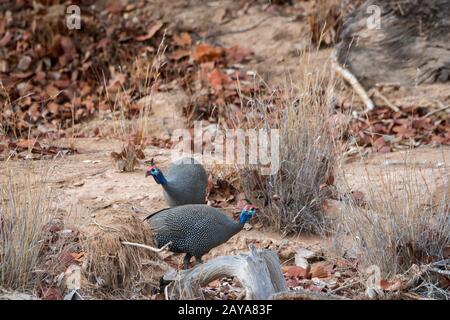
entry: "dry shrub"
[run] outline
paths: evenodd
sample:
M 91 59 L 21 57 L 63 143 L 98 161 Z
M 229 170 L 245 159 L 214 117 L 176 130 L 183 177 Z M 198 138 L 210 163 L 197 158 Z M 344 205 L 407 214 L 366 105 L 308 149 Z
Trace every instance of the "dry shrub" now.
M 147 289 L 152 289 L 158 286 L 158 276 L 157 271 L 163 268 L 161 261 L 154 263 L 158 259 L 155 253 L 146 249 L 123 245 L 120 241 L 125 241 L 154 246 L 152 233 L 146 223 L 132 216 L 124 216 L 123 212 L 111 210 L 109 214 L 113 216 L 108 223 L 99 222 L 85 230 L 83 234 L 90 235 L 81 241 L 86 257 L 86 276 L 90 283 L 90 288 L 94 295 L 103 294 L 111 295 L 122 294 L 127 296 L 131 293 L 138 293 Z
M 303 73 L 298 82 L 286 85 L 284 89 L 273 93 L 271 101 L 256 99 L 252 101 L 255 111 L 260 115 L 259 120 L 250 120 L 250 127 L 279 129 L 280 136 L 279 141 L 280 169 L 276 174 L 263 176 L 259 169 L 251 166 L 240 167 L 243 188 L 247 198 L 261 207 L 258 216 L 263 223 L 285 233 L 315 232 L 319 233 L 323 231 L 326 224 L 326 220 L 323 214 L 322 207 L 325 194 L 321 191 L 321 187 L 328 179 L 335 161 L 335 148 L 331 132 L 326 124 L 333 98 L 333 84 L 327 64 L 317 68 L 312 72 L 308 71 L 309 60 L 311 53 L 304 53 L 300 62 Z
M 52 188 L 48 185 L 48 179 L 50 172 L 48 168 L 43 168 L 41 175 L 33 175 L 30 170 L 20 170 L 24 172 L 19 175 L 8 167 L 6 181 L 0 187 L 0 285 L 9 288 L 31 290 L 35 289 L 40 282 L 39 273 L 35 273 L 35 268 L 43 262 L 43 254 L 46 247 L 47 227 L 49 222 L 59 216 L 58 209 L 54 204 L 54 197 Z
M 409 162 L 405 162 L 405 170 L 389 169 L 377 167 L 375 171 L 369 171 L 366 167 L 366 174 L 357 178 L 365 185 L 363 208 L 360 200 L 348 196 L 350 189 L 346 183 L 340 191 L 348 203 L 348 208 L 337 219 L 336 224 L 335 245 L 341 254 L 345 251 L 352 250 L 357 256 L 363 267 L 377 265 L 384 276 L 390 276 L 404 272 L 414 264 L 427 264 L 435 260 L 442 259 L 444 248 L 450 245 L 450 208 L 449 177 L 439 170 L 432 173 L 431 177 Z
M 315 2 L 316 8 L 308 17 L 308 21 L 311 33 L 311 41 L 315 46 L 332 45 L 338 41 L 342 26 L 342 13 L 339 5 L 339 1 L 335 0 L 318 0 Z

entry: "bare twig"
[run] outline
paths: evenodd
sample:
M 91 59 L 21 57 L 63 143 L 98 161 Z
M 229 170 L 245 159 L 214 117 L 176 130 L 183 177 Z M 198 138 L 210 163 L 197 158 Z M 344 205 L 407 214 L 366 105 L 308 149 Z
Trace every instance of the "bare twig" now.
M 120 230 L 116 228 L 109 226 L 99 225 L 101 224 L 97 223 L 95 219 L 90 223 L 95 225 L 99 228 L 104 231 L 108 231 L 106 230 L 109 229 L 113 230 L 117 232 L 120 232 Z
M 383 100 L 383 101 L 389 108 L 395 112 L 399 112 L 400 110 L 400 109 L 391 103 L 379 90 L 375 88 L 373 91 L 379 98 Z
M 161 252 L 167 249 L 172 243 L 171 241 L 167 243 L 167 244 L 160 248 L 159 249 L 154 247 L 142 244 L 135 243 L 131 242 L 124 241 L 120 242 L 125 245 L 128 245 L 143 248 L 150 250 L 154 252 Z
M 126 208 L 127 208 L 134 212 L 135 213 L 142 213 L 148 215 L 152 214 L 153 213 L 145 209 L 139 208 L 135 206 L 131 206 L 131 207 L 126 206 Z
M 333 69 L 345 80 L 352 86 L 354 90 L 360 97 L 363 101 L 366 106 L 367 111 L 373 110 L 375 106 L 374 105 L 374 104 L 365 90 L 354 75 L 347 69 L 340 65 L 337 60 L 335 56 L 335 54 L 334 53 L 332 58 L 333 64 Z
M 450 270 L 443 270 L 436 268 L 430 268 L 429 271 L 430 271 L 441 274 L 441 275 L 450 276 Z
M 440 108 L 433 111 L 429 112 L 425 115 L 424 114 L 423 118 L 431 117 L 430 116 L 442 111 L 447 110 L 445 109 L 450 109 L 450 105 L 446 105 L 448 106 L 443 106 Z
M 355 279 L 351 278 L 341 286 L 329 292 L 333 294 L 344 289 L 346 289 L 352 287 L 357 284 L 361 284 L 362 282 L 360 280 L 356 281 L 352 281 Z
M 405 292 L 400 294 L 402 295 L 401 296 L 405 297 L 409 299 L 416 300 L 434 300 L 436 299 L 426 298 L 421 296 L 415 293 L 411 292 Z

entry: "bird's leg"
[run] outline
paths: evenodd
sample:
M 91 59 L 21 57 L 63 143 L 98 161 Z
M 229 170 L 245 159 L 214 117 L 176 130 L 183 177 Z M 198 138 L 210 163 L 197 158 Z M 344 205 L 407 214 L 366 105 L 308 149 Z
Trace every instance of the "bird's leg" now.
M 183 265 L 184 269 L 188 269 L 189 267 L 190 260 L 192 256 L 191 254 L 187 253 L 186 254 L 183 261 Z
M 196 266 L 197 265 L 202 263 L 202 258 L 200 257 L 195 257 L 196 264 L 195 262 Z

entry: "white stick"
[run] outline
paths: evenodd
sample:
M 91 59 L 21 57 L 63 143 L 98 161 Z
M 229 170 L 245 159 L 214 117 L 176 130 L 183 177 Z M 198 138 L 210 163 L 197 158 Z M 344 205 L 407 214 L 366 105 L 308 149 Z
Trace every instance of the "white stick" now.
M 135 243 L 131 242 L 122 241 L 121 243 L 125 245 L 135 246 L 138 247 L 147 249 L 159 253 L 157 252 L 161 252 L 167 249 L 170 244 L 171 246 L 172 242 L 167 243 L 167 244 L 160 248 L 159 249 L 154 247 L 142 244 Z
M 375 106 L 365 90 L 354 75 L 348 70 L 341 66 L 338 62 L 336 58 L 335 53 L 333 53 L 333 58 L 332 56 L 333 63 L 333 67 L 335 71 L 351 85 L 354 90 L 360 97 L 363 101 L 366 106 L 367 111 L 373 110 Z

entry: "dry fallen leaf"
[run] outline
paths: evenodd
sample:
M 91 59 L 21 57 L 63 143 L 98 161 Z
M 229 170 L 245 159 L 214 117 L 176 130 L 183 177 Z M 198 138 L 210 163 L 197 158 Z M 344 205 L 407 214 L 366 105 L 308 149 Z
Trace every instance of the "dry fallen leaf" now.
M 210 83 L 212 88 L 217 92 L 222 91 L 225 85 L 230 81 L 228 76 L 224 73 L 223 73 L 218 69 L 216 68 L 208 74 L 208 79 Z
M 380 286 L 383 290 L 388 291 L 397 291 L 402 289 L 402 282 L 399 280 L 394 281 L 396 282 L 390 282 L 386 280 L 382 279 L 380 281 Z
M 214 61 L 218 60 L 223 54 L 223 49 L 210 46 L 206 44 L 200 44 L 195 47 L 195 48 L 192 54 L 192 56 L 193 60 L 199 63 Z
M 450 258 L 450 246 L 448 246 L 444 248 L 443 253 L 443 257 L 446 258 Z
M 158 21 L 148 29 L 148 31 L 145 35 L 137 36 L 136 35 L 135 40 L 140 41 L 145 41 L 151 39 L 161 28 L 164 24 L 163 22 L 159 21 Z
M 175 34 L 173 37 L 175 44 L 181 47 L 185 47 L 188 46 L 192 44 L 192 39 L 188 32 L 184 32 L 180 34 Z
M 73 258 L 74 260 L 78 262 L 82 262 L 82 258 L 84 257 L 84 252 L 79 252 L 81 253 L 70 253 L 70 254 Z
M 322 262 L 318 262 L 311 265 L 311 277 L 316 278 L 324 278 L 329 276 L 332 274 L 334 266 L 332 263 L 325 261 L 320 261 Z
M 229 48 L 225 49 L 226 60 L 228 64 L 236 64 L 241 63 L 246 60 L 251 56 L 253 55 L 253 51 L 251 49 L 245 48 L 238 46 L 234 46 Z
M 284 272 L 286 276 L 292 277 L 303 278 L 309 278 L 310 274 L 309 275 L 309 270 L 303 268 L 298 266 L 289 266 L 283 268 L 283 272 Z

